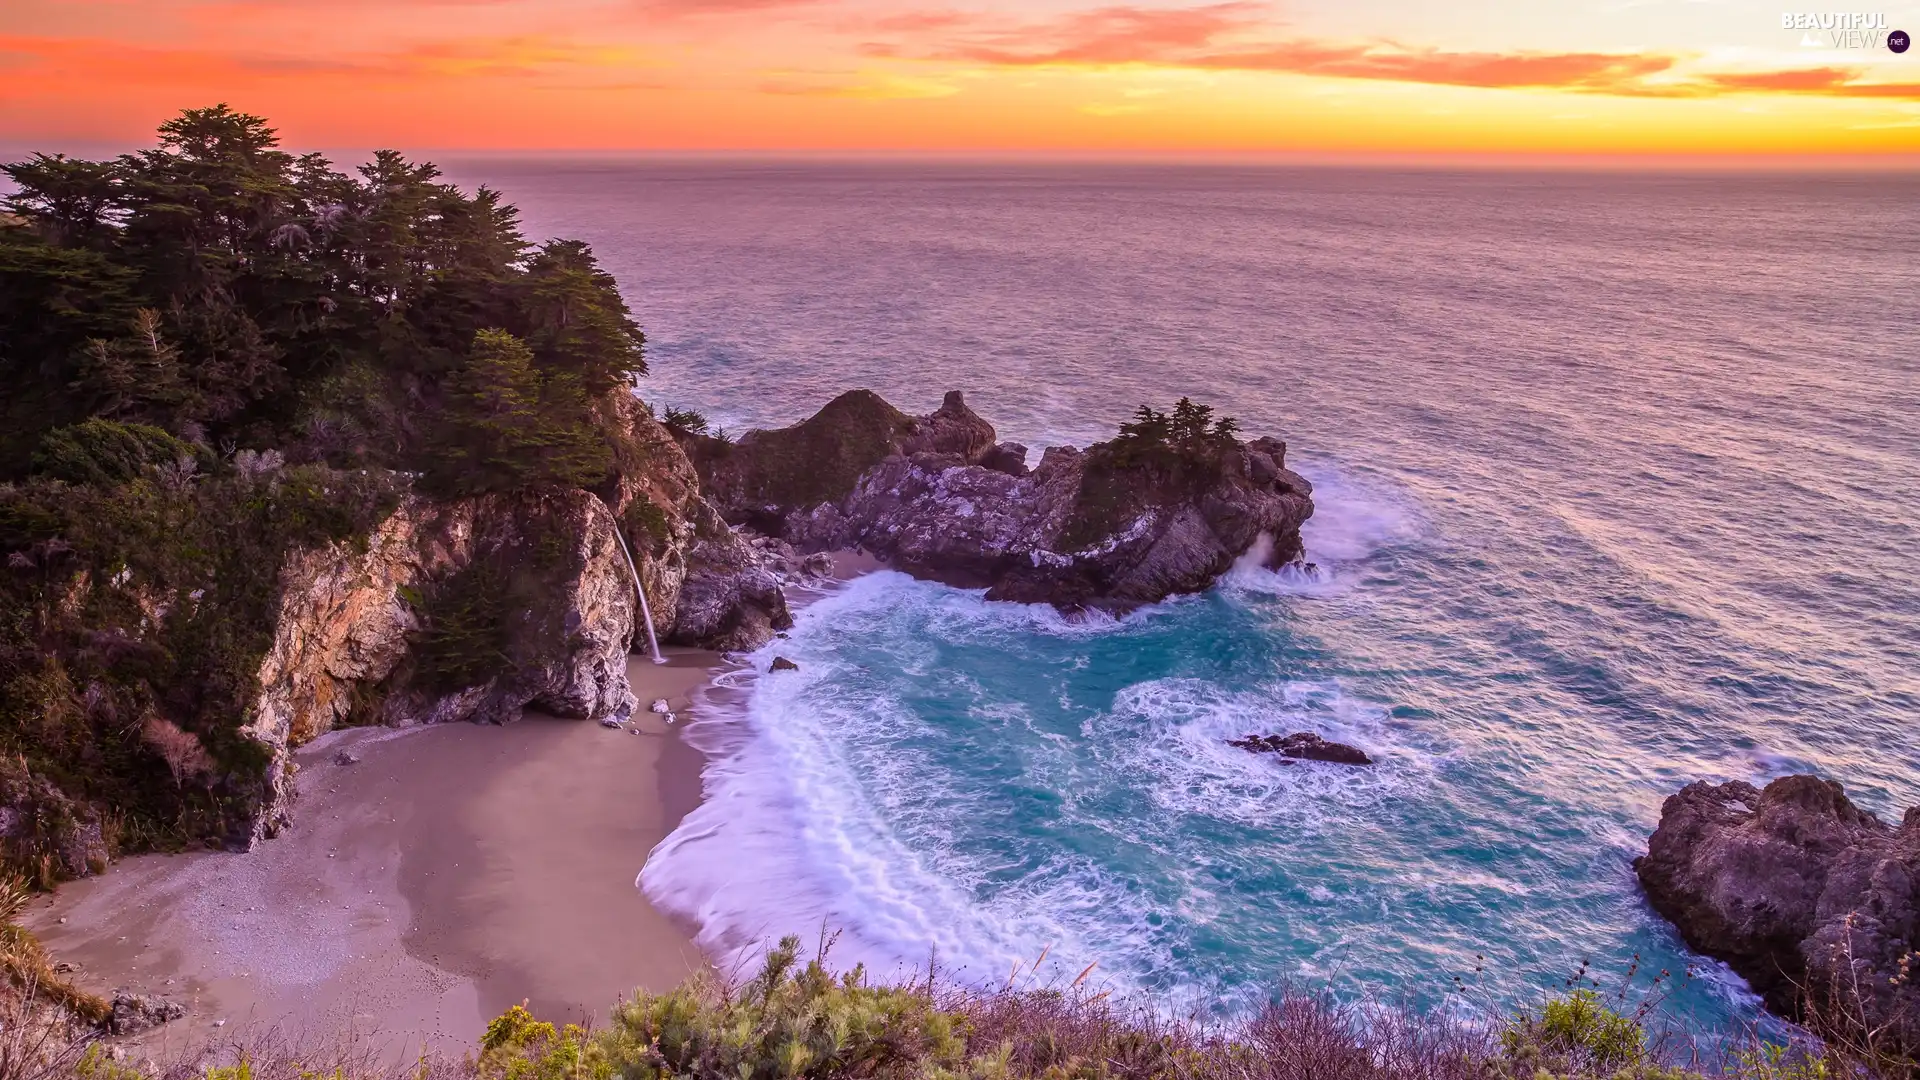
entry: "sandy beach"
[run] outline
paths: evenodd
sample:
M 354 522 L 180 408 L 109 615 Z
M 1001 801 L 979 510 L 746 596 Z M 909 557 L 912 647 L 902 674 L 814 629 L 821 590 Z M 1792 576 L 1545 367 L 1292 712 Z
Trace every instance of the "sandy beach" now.
M 599 1022 L 622 994 L 673 987 L 703 962 L 688 932 L 649 906 L 634 881 L 649 852 L 699 800 L 701 758 L 656 715 L 642 710 L 632 732 L 531 714 L 512 725 L 348 730 L 331 733 L 299 750 L 295 824 L 251 852 L 143 856 L 118 862 L 102 877 L 71 883 L 34 905 L 25 921 L 82 986 L 102 993 L 119 987 L 166 996 L 187 1005 L 187 1017 L 153 1031 L 136 1048 L 154 1054 L 198 1046 L 212 1036 L 265 1027 L 314 1033 L 353 1032 L 392 1053 L 410 1053 L 424 1042 L 458 1052 L 471 1047 L 488 1019 L 523 999 L 549 1020 Z M 629 674 L 642 705 L 664 696 L 682 717 L 720 659 L 698 650 L 672 650 L 664 667 L 634 657 Z

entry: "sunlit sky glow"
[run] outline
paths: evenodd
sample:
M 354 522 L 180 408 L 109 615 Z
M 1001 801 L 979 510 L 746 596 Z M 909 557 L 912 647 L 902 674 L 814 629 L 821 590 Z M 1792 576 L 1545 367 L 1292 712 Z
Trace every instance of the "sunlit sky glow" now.
M 1090 0 L 123 0 L 0 0 L 0 143 L 15 145 L 132 144 L 178 108 L 222 101 L 272 118 L 293 145 L 426 149 L 998 151 L 1502 155 L 1723 155 L 1914 160 L 1920 153 L 1920 50 L 1899 55 L 1824 31 L 1783 30 L 1782 11 L 1884 13 L 1888 27 L 1920 32 L 1920 5 L 1821 7 L 1799 0 L 1299 0 L 1105 4 Z

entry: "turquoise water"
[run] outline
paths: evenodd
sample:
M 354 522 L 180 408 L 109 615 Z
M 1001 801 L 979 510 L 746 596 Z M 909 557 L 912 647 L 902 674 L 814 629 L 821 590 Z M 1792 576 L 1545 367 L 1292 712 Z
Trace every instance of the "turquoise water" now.
M 1102 439 L 1136 404 L 1190 394 L 1290 442 L 1292 463 L 1319 486 L 1306 544 L 1323 578 L 1240 571 L 1218 589 L 1112 621 L 1082 623 L 883 573 L 810 606 L 780 651 L 802 667 L 777 679 L 734 675 L 740 699 L 689 732 L 710 754 L 706 802 L 646 865 L 648 894 L 696 920 L 719 952 L 785 932 L 841 931 L 835 955 L 887 968 L 936 960 L 987 982 L 1051 944 L 1048 971 L 1069 977 L 1093 960 L 1110 982 L 1183 1008 L 1205 995 L 1246 1002 L 1282 980 L 1440 1003 L 1460 975 L 1474 1004 L 1529 1000 L 1589 959 L 1599 978 L 1672 971 L 1671 1015 L 1701 1024 L 1755 1015 L 1737 980 L 1691 957 L 1641 900 L 1630 870 L 1665 796 L 1687 781 L 1822 772 L 1885 817 L 1920 800 L 1920 534 L 1920 367 L 1911 306 L 1920 292 L 1920 182 L 1905 178 L 1656 177 L 1075 166 L 483 162 L 455 171 L 503 187 L 538 234 L 584 235 L 618 276 L 651 335 L 650 401 L 699 408 L 731 427 L 791 423 L 843 388 L 865 385 L 918 412 L 955 386 L 1007 436 L 1035 445 Z M 1374 770 L 1282 765 L 1222 745 L 1250 731 L 1297 730 L 1358 743 L 1382 760 Z

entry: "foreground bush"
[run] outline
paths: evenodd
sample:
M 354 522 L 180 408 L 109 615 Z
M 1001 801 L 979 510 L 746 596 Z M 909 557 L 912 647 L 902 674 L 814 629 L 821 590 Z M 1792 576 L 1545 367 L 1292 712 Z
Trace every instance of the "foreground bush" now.
M 708 971 L 666 994 L 641 994 L 616 1006 L 606 1028 L 556 1027 L 518 1005 L 491 1022 L 472 1056 L 424 1053 L 395 1058 L 392 1046 L 364 1036 L 315 1041 L 275 1030 L 237 1031 L 164 1062 L 125 1062 L 76 1008 L 57 1006 L 23 969 L 0 981 L 0 1080 L 1616 1080 L 1913 1080 L 1914 1061 L 1853 1052 L 1844 1044 L 1769 1045 L 1747 1037 L 1710 1052 L 1651 1034 L 1643 1024 L 1651 1004 L 1625 1012 L 1620 996 L 1572 989 L 1532 1009 L 1487 1022 L 1345 1003 L 1328 995 L 1282 991 L 1249 1018 L 1217 1024 L 1177 1018 L 1082 987 L 1090 969 L 1066 988 L 936 989 L 931 979 L 890 986 L 869 985 L 860 969 L 836 976 L 819 955 L 802 964 L 798 939 L 789 937 L 769 952 L 758 974 L 742 982 Z
M 1639 1015 L 1620 1012 L 1617 1001 L 1590 991 L 1573 991 L 1494 1025 L 1344 1004 L 1324 995 L 1283 993 L 1245 1021 L 1216 1025 L 1172 1019 L 1080 988 L 935 991 L 929 984 L 870 987 L 859 969 L 836 977 L 819 958 L 800 964 L 797 939 L 789 937 L 770 952 L 760 973 L 740 984 L 706 974 L 665 995 L 640 995 L 615 1009 L 610 1027 L 593 1033 L 572 1025 L 558 1030 L 517 1007 L 493 1022 L 475 1066 L 481 1080 L 833 1080 L 868 1077 L 943 1080 L 1691 1080 L 1712 1075 L 1753 1080 L 1831 1080 L 1912 1076 L 1912 1062 L 1864 1061 L 1812 1046 L 1783 1047 L 1748 1042 L 1711 1055 L 1657 1050 Z

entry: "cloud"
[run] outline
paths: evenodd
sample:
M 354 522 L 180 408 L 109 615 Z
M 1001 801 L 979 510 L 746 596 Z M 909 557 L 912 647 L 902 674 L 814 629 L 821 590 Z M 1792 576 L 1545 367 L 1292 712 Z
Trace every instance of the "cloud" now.
M 1194 7 L 1165 9 L 1128 6 L 1111 6 L 1070 13 L 1049 25 L 1005 27 L 948 49 L 949 58 L 1005 65 L 1118 65 L 1176 59 L 1182 51 L 1213 46 L 1222 36 L 1263 26 L 1266 5 L 1239 0 Z
M 642 12 L 658 16 L 677 17 L 723 16 L 755 14 L 784 9 L 815 6 L 823 0 L 635 0 L 633 7 Z
M 1108 68 L 1146 66 L 1217 72 L 1238 71 L 1493 89 L 1541 89 L 1622 96 L 1688 98 L 1748 94 L 1792 94 L 1895 99 L 1920 98 L 1916 85 L 1863 81 L 1865 72 L 1833 68 L 1703 74 L 1694 72 L 1700 58 L 1660 52 L 1453 51 L 1388 42 L 1341 42 L 1301 38 L 1275 39 L 1267 5 L 1241 0 L 1171 9 L 1111 5 L 1069 13 L 1049 21 L 951 26 L 931 17 L 922 24 L 894 15 L 907 41 L 870 41 L 858 46 L 863 55 L 1014 67 Z
M 765 80 L 757 87 L 761 93 L 785 96 L 880 100 L 924 99 L 946 97 L 959 93 L 959 88 L 936 80 L 909 78 L 890 75 L 824 74 L 795 73 Z
M 541 35 L 467 37 L 420 43 L 389 51 L 323 58 L 289 53 L 175 48 L 135 45 L 97 39 L 0 35 L 0 53 L 21 55 L 39 70 L 85 78 L 93 72 L 111 71 L 120 82 L 204 85 L 222 80 L 333 77 L 407 79 L 442 77 L 529 77 L 582 68 L 630 68 L 647 63 L 634 49 L 614 46 L 588 45 Z
M 1207 54 L 1185 58 L 1184 65 L 1217 70 L 1247 70 L 1485 88 L 1546 88 L 1599 91 L 1639 85 L 1646 77 L 1672 70 L 1679 58 L 1657 54 L 1449 52 L 1438 50 L 1375 46 L 1349 46 L 1300 41 L 1271 48 Z
M 1763 72 L 1707 75 L 1705 82 L 1715 89 L 1727 92 L 1763 92 L 1828 95 L 1832 96 L 1920 100 L 1920 84 L 1860 82 L 1861 70 L 1823 67 Z

